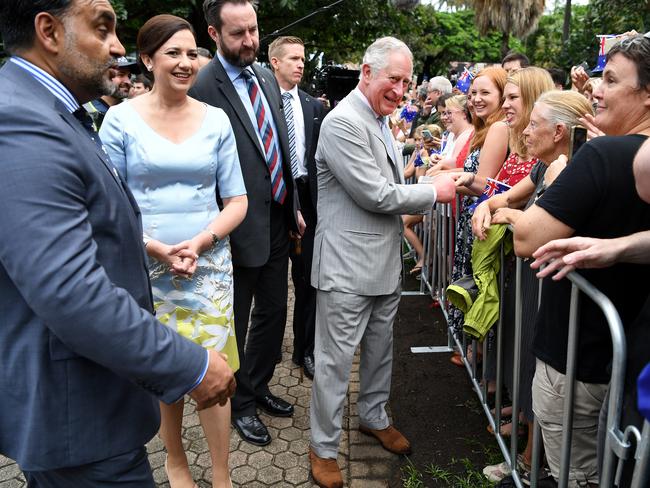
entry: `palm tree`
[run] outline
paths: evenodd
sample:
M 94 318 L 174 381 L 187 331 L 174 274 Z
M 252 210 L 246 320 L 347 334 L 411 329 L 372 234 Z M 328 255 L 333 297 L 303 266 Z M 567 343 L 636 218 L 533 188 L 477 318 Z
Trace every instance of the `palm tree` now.
M 524 37 L 529 34 L 535 29 L 540 18 L 544 11 L 545 0 L 474 0 L 475 16 L 476 25 L 480 33 L 484 35 L 493 30 L 502 31 L 502 56 L 507 55 L 510 34 L 519 37 Z

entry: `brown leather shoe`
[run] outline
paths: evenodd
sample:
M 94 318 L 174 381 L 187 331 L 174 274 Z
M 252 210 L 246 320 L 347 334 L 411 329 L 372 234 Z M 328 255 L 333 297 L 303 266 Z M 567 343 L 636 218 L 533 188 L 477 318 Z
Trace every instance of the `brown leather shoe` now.
M 343 488 L 343 479 L 338 465 L 336 459 L 318 457 L 310 447 L 309 455 L 311 466 L 311 473 L 315 483 L 322 488 Z
M 360 425 L 359 429 L 362 433 L 373 436 L 378 439 L 384 448 L 389 451 L 396 454 L 411 454 L 411 447 L 409 441 L 396 429 L 390 424 L 386 429 L 380 430 L 371 429 L 362 425 Z

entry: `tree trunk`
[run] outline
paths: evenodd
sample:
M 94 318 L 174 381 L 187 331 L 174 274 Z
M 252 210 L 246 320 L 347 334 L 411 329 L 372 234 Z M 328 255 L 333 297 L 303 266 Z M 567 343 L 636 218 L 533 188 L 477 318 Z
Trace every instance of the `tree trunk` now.
M 569 38 L 570 31 L 571 9 L 571 0 L 566 0 L 563 23 L 562 40 L 563 47 L 567 45 Z M 565 47 L 562 48 L 565 49 Z
M 510 38 L 509 32 L 502 32 L 501 49 L 501 56 L 502 58 L 506 56 L 508 54 L 509 50 L 509 36 Z

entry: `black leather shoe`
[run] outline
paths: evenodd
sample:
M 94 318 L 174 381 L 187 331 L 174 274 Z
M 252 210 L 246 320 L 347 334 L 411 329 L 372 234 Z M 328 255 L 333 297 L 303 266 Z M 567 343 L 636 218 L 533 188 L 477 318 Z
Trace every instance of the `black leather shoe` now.
M 289 417 L 293 415 L 294 409 L 292 405 L 280 398 L 270 394 L 256 399 L 257 406 L 270 415 L 281 417 Z
M 315 365 L 313 356 L 305 356 L 303 362 L 303 367 L 304 375 L 313 380 L 314 377 Z
M 245 416 L 232 419 L 232 424 L 236 429 L 243 440 L 254 445 L 263 446 L 267 445 L 271 442 L 271 438 L 266 427 L 257 415 L 253 415 L 251 416 Z

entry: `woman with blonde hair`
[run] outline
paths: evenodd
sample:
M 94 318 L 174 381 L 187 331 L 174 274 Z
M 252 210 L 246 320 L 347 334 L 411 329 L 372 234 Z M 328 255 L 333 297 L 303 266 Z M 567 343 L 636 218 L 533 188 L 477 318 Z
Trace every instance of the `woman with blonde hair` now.
M 476 208 L 472 220 L 473 231 L 477 239 L 484 240 L 492 223 L 515 224 L 523 213 L 554 180 L 565 165 L 569 157 L 571 129 L 580 124 L 580 119 L 593 112 L 591 106 L 585 97 L 574 91 L 553 91 L 544 92 L 535 103 L 528 124 L 523 131 L 527 153 L 538 160 L 531 172 L 510 189 L 483 202 Z M 532 460 L 532 436 L 533 432 L 532 385 L 535 368 L 535 358 L 532 351 L 534 328 L 537 313 L 538 281 L 533 270 L 526 266 L 522 266 L 522 318 L 519 390 L 519 406 L 522 420 L 528 424 L 528 444 L 517 460 L 520 477 L 529 477 Z M 506 290 L 504 301 L 504 315 L 502 332 L 504 340 L 504 358 L 512 358 L 514 353 L 514 311 L 512 294 Z M 504 463 L 486 467 L 484 473 L 494 482 L 509 474 Z M 504 382 L 510 388 L 513 380 L 512 362 L 507 359 L 504 363 Z
M 527 175 L 538 160 L 528 155 L 523 130 L 527 127 L 534 104 L 541 94 L 555 89 L 552 79 L 546 70 L 536 67 L 528 67 L 518 70 L 508 77 L 504 90 L 504 100 L 502 106 L 509 129 L 509 154 L 498 173 L 495 179 L 512 187 Z M 483 181 L 476 181 L 472 176 L 468 176 L 463 182 L 473 194 L 480 194 L 484 188 Z

